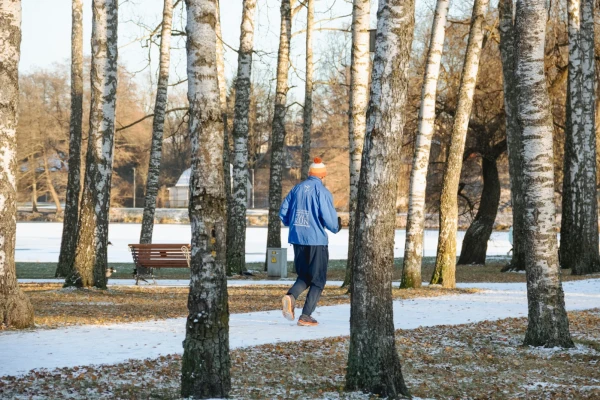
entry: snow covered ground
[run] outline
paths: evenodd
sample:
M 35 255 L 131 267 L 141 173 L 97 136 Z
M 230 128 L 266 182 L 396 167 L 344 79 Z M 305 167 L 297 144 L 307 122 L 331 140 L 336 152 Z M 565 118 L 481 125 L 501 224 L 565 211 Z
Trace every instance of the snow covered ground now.
M 60 248 L 60 241 L 62 233 L 62 224 L 58 223 L 24 222 L 18 222 L 17 227 L 16 261 L 29 262 L 57 262 Z M 111 223 L 109 230 L 109 239 L 113 245 L 109 246 L 108 253 L 109 262 L 132 262 L 131 254 L 128 247 L 129 243 L 139 243 L 141 224 L 135 224 Z M 162 224 L 156 224 L 152 238 L 155 243 L 190 243 L 191 235 L 190 225 Z M 246 259 L 250 262 L 263 261 L 265 257 L 267 233 L 267 228 L 259 227 L 249 227 L 247 231 L 246 250 Z M 336 235 L 329 233 L 330 243 L 330 259 L 347 259 L 348 230 L 344 229 Z M 488 247 L 488 256 L 505 256 L 511 248 L 507 232 L 493 232 Z M 425 231 L 425 256 L 434 256 L 436 251 L 438 236 L 438 231 Z M 402 258 L 404 250 L 405 230 L 396 230 L 394 256 Z M 461 248 L 464 232 L 459 232 L 457 236 L 457 249 Z M 282 231 L 283 242 L 287 242 L 288 231 L 286 227 Z M 288 261 L 293 253 L 292 246 L 288 246 Z
M 84 326 L 24 332 L 0 332 L 0 376 L 24 374 L 32 369 L 66 367 L 96 364 L 112 364 L 131 359 L 142 359 L 167 354 L 181 353 L 185 330 L 185 318 L 166 319 L 168 320 L 98 326 Z M 458 287 L 479 287 L 486 290 L 475 294 L 446 296 L 431 298 L 420 298 L 394 302 L 394 319 L 396 328 L 413 329 L 422 326 L 449 325 L 527 316 L 527 301 L 524 283 L 484 283 L 480 284 L 463 284 Z M 318 308 L 314 316 L 321 322 L 319 326 L 312 328 L 300 327 L 282 318 L 280 311 L 259 312 L 243 314 L 232 314 L 230 320 L 230 348 L 237 348 L 279 342 L 289 342 L 339 336 L 349 334 L 349 316 L 350 306 L 342 305 Z M 568 310 L 590 309 L 600 307 L 600 279 L 564 282 L 566 303 Z

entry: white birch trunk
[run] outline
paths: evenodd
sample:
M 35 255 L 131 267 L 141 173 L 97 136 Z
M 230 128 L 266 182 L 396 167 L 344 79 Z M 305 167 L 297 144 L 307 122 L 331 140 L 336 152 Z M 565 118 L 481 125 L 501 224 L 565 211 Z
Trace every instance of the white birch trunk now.
M 569 332 L 569 325 L 566 313 L 558 263 L 554 197 L 553 136 L 553 125 L 546 79 L 544 71 L 544 56 L 547 8 L 545 0 L 518 0 L 516 6 L 515 33 L 516 40 L 515 45 L 516 65 L 515 74 L 518 97 L 518 120 L 522 137 L 521 155 L 523 162 L 522 174 L 524 194 L 524 225 L 526 229 L 524 236 L 528 299 L 528 327 L 524 341 L 526 345 L 554 347 L 573 347 Z
M 152 238 L 157 198 L 159 187 L 160 170 L 162 158 L 162 151 L 165 116 L 168 100 L 168 90 L 170 59 L 170 47 L 172 24 L 173 5 L 172 0 L 164 0 L 163 7 L 163 13 L 160 46 L 159 74 L 155 101 L 153 122 L 152 137 L 149 164 L 146 185 L 142 226 L 140 236 L 140 244 L 147 244 L 152 243 Z M 143 271 L 137 270 L 138 275 L 144 275 L 148 271 Z
M 445 165 L 442 191 L 440 201 L 439 230 L 439 237 L 435 268 L 430 284 L 440 284 L 446 288 L 454 288 L 456 284 L 455 280 L 456 258 L 456 236 L 458 220 L 458 205 L 457 196 L 462 166 L 462 161 L 476 84 L 483 38 L 483 25 L 489 0 L 475 0 L 472 13 L 471 24 L 459 90 L 457 109 L 455 115 L 447 161 Z
M 16 132 L 18 120 L 19 91 L 18 70 L 20 55 L 21 31 L 21 0 L 11 0 L 0 2 L 0 161 L 0 327 L 26 328 L 33 325 L 33 308 L 29 300 L 19 288 L 16 277 L 15 255 L 16 233 L 16 219 L 17 209 L 16 202 L 17 148 Z
M 250 128 L 249 123 L 250 96 L 251 90 L 252 51 L 253 53 L 256 0 L 244 0 L 243 5 L 237 75 L 235 86 L 235 99 L 233 129 L 234 150 L 233 161 L 233 189 L 228 228 L 228 234 L 235 239 L 227 248 L 227 273 L 240 273 L 245 270 L 246 218 L 248 182 L 249 177 L 248 166 L 248 144 Z
M 226 202 L 223 173 L 223 126 L 217 65 L 217 44 L 216 21 L 218 17 L 217 0 L 186 0 L 187 16 L 187 54 L 188 98 L 190 109 L 189 127 L 192 158 L 189 215 L 192 234 L 191 249 L 191 278 L 188 302 L 189 315 L 186 322 L 186 337 L 183 343 L 184 351 L 182 361 L 181 397 L 204 398 L 227 397 L 231 386 L 229 347 L 229 317 L 225 270 L 226 218 Z
M 312 104 L 313 82 L 314 69 L 313 58 L 313 49 L 312 38 L 314 27 L 314 0 L 306 0 L 307 14 L 306 43 L 306 62 L 305 85 L 305 98 L 303 112 L 303 131 L 302 152 L 301 181 L 308 179 L 308 173 L 311 162 L 310 152 L 311 144 L 312 120 Z
M 400 164 L 400 153 L 405 120 L 405 107 L 408 91 L 408 75 L 414 24 L 414 2 L 410 0 L 381 0 L 379 4 L 376 48 L 367 118 L 367 129 L 360 173 L 353 261 L 350 330 L 350 343 L 346 381 L 346 390 L 360 390 L 385 397 L 396 398 L 410 395 L 402 375 L 400 360 L 395 345 L 391 284 L 394 259 L 395 206 L 397 194 L 397 176 Z
M 114 141 L 117 80 L 117 56 L 118 0 L 94 0 L 92 4 L 93 17 L 92 22 L 92 44 L 90 125 L 86 163 L 85 179 L 80 214 L 77 248 L 70 274 L 65 281 L 66 286 L 88 287 L 93 286 L 105 289 L 107 282 L 106 274 L 107 260 L 108 224 L 112 171 L 113 141 Z
M 435 126 L 435 106 L 438 80 L 445 37 L 445 28 L 450 0 L 438 0 L 433 21 L 432 29 L 423 82 L 416 140 L 410 179 L 409 197 L 403 269 L 401 284 L 401 288 L 416 288 L 421 287 L 421 266 L 423 250 L 423 233 L 425 216 L 427 176 L 431 144 Z
M 81 189 L 81 149 L 83 113 L 83 0 L 72 0 L 71 60 L 71 107 L 68 170 L 68 177 L 65 201 L 61 247 L 55 277 L 66 277 L 69 273 L 76 250 L 79 212 L 79 200 Z
M 351 66 L 349 112 L 349 164 L 350 182 L 349 205 L 349 235 L 348 258 L 345 280 L 342 286 L 347 286 L 351 283 L 353 247 L 354 247 L 355 215 L 362 154 L 366 129 L 366 114 L 369 96 L 370 52 L 369 46 L 370 40 L 369 28 L 370 14 L 370 0 L 353 0 Z
M 568 0 L 569 65 L 568 72 L 567 123 L 565 135 L 564 169 L 560 247 L 560 263 L 563 268 L 570 268 L 573 274 L 579 275 L 600 272 L 600 263 L 598 233 L 598 216 L 596 192 L 595 74 L 594 49 L 594 7 L 593 0 Z
M 292 20 L 291 15 L 291 0 L 281 0 L 280 40 L 278 54 L 276 92 L 270 144 L 271 152 L 269 194 L 269 207 L 268 224 L 267 247 L 281 248 L 281 225 L 279 217 L 279 210 L 282 200 L 282 183 L 284 168 L 284 149 L 286 133 L 285 125 L 286 107 L 288 87 L 289 58 Z

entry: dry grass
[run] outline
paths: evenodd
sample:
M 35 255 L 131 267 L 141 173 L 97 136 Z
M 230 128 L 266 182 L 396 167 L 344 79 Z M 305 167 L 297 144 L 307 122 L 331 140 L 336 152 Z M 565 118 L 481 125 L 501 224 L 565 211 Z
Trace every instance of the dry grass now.
M 31 300 L 35 311 L 35 324 L 41 328 L 54 328 L 72 325 L 118 323 L 162 319 L 186 316 L 188 288 L 148 287 L 111 287 L 107 290 L 85 289 L 61 289 L 59 284 L 20 284 Z M 288 290 L 289 286 L 267 285 L 260 286 L 228 287 L 230 313 L 243 313 L 278 309 L 281 304 L 281 297 Z M 425 288 L 413 290 L 405 290 L 393 289 L 394 299 L 407 299 L 419 297 L 432 297 L 450 294 L 471 293 L 475 290 L 448 290 Z M 328 286 L 323 293 L 319 305 L 323 306 L 349 303 L 349 297 L 344 289 Z M 298 307 L 302 307 L 305 294 L 299 298 Z
M 526 278 L 525 273 L 508 272 L 504 273 L 500 271 L 507 263 L 506 259 L 501 258 L 499 259 L 492 259 L 485 265 L 458 265 L 456 268 L 456 281 L 459 283 L 471 283 L 484 282 L 503 283 L 526 282 Z M 422 272 L 422 280 L 427 283 L 430 280 L 433 273 L 435 259 L 431 257 L 423 259 Z M 571 269 L 561 269 L 562 281 L 568 281 L 581 280 L 595 278 L 600 278 L 600 274 L 586 275 L 583 276 L 571 275 Z M 328 280 L 344 280 L 345 271 L 340 269 L 330 269 L 328 272 Z M 400 281 L 402 274 L 402 266 L 398 259 L 393 272 L 393 277 L 394 281 Z
M 600 309 L 569 313 L 572 334 L 578 347 L 570 350 L 532 348 L 520 346 L 526 326 L 526 319 L 522 318 L 455 326 L 444 326 L 397 331 L 397 348 L 403 360 L 403 372 L 412 394 L 421 398 L 486 399 L 600 399 Z M 368 399 L 373 397 L 359 393 L 344 393 L 343 388 L 349 338 L 341 338 L 262 346 L 232 351 L 232 398 L 245 399 Z M 96 367 L 64 368 L 51 371 L 41 370 L 18 378 L 6 377 L 0 378 L 0 397 L 20 399 L 39 398 L 140 399 L 179 399 L 180 356 L 167 356 L 151 360 L 136 360 L 121 364 Z

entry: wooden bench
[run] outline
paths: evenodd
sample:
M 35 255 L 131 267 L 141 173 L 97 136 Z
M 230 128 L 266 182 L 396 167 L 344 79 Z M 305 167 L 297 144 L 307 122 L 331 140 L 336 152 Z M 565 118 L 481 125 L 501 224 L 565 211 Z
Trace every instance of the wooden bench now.
M 191 248 L 189 244 L 128 244 L 130 248 L 136 268 L 134 272 L 134 276 L 136 280 L 136 285 L 138 285 L 140 279 L 145 280 L 143 275 L 140 272 L 140 268 L 145 268 L 150 270 L 150 276 L 156 285 L 152 270 L 156 268 L 190 268 L 190 250 Z

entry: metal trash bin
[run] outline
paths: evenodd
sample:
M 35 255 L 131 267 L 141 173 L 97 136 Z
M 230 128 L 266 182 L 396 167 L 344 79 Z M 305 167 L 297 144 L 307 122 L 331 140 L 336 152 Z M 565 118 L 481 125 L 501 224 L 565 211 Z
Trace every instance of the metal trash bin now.
M 267 248 L 267 271 L 269 277 L 274 277 L 287 278 L 287 248 Z

